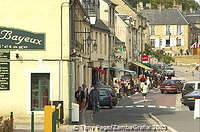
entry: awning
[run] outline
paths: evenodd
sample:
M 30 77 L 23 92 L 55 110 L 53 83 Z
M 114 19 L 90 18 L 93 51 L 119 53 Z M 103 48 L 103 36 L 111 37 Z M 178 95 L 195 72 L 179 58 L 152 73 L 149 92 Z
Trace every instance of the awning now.
M 117 71 L 127 72 L 133 75 L 136 74 L 136 73 L 137 72 L 126 69 L 114 67 L 110 67 L 110 69 L 119 70 Z
M 139 62 L 131 62 L 134 64 L 145 69 L 146 70 L 153 70 L 153 69 Z
M 102 74 L 105 74 L 105 70 L 97 67 L 93 67 L 91 68 L 97 71 Z

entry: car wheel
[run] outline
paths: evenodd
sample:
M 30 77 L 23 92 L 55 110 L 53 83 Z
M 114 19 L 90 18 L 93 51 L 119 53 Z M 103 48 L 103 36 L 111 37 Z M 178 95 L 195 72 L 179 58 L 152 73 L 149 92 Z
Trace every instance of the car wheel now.
M 161 94 L 165 93 L 163 92 L 165 91 L 161 91 Z
M 192 110 L 190 111 L 194 110 L 194 106 L 189 106 L 189 110 Z

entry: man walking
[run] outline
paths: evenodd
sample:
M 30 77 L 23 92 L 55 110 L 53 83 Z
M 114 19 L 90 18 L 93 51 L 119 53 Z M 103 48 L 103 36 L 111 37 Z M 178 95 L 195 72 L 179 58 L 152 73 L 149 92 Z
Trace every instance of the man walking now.
M 81 112 L 83 108 L 83 104 L 85 96 L 84 92 L 80 86 L 79 86 L 77 91 L 75 92 L 75 96 L 77 103 L 78 105 L 79 103 L 79 109 Z
M 84 106 L 86 107 L 88 102 L 88 89 L 85 84 L 82 84 L 82 86 L 85 96 L 85 102 Z
M 90 98 L 92 105 L 93 111 L 94 113 L 98 111 L 99 99 L 99 89 L 98 91 L 97 86 L 94 86 L 94 90 L 93 88 L 90 93 Z

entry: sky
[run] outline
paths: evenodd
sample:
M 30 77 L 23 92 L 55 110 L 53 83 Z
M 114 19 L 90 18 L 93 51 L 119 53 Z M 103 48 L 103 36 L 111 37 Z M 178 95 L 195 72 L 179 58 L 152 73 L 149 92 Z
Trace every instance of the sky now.
M 194 0 L 197 2 L 200 4 L 200 0 Z

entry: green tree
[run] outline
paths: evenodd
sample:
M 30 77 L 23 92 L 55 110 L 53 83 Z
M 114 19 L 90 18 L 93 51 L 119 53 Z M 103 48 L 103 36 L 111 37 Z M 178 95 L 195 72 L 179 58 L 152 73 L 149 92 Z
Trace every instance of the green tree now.
M 165 8 L 169 8 L 173 7 L 174 1 L 175 0 L 127 0 L 130 4 L 131 5 L 135 8 L 137 7 L 137 3 L 139 2 L 143 2 L 145 6 L 145 4 L 151 2 L 152 6 L 153 9 L 157 9 L 158 8 L 160 4 L 165 6 Z M 198 8 L 200 8 L 200 5 L 194 0 L 176 0 L 177 5 L 178 4 L 182 4 L 184 12 L 185 10 L 189 10 L 191 8 L 195 10 Z

